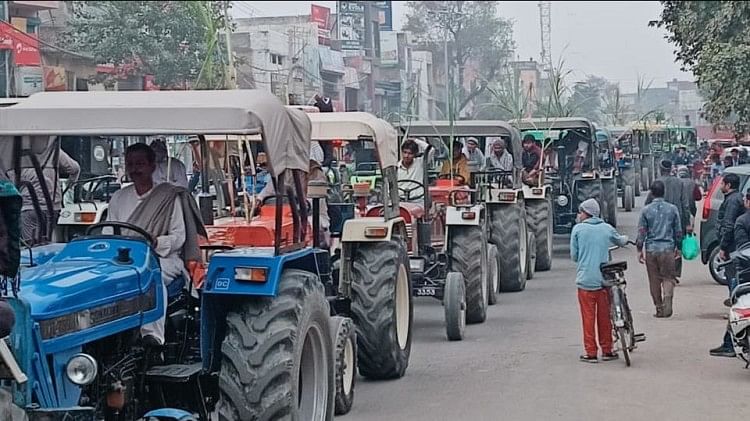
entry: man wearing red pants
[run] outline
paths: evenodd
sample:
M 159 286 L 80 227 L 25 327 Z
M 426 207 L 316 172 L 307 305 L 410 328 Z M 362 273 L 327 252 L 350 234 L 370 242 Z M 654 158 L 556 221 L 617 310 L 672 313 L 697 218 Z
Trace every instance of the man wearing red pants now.
M 588 199 L 580 204 L 578 211 L 577 222 L 571 233 L 570 247 L 572 260 L 577 263 L 576 284 L 578 288 L 578 297 L 581 313 L 585 353 L 579 357 L 582 362 L 598 363 L 598 348 L 601 348 L 603 361 L 617 359 L 618 355 L 613 350 L 612 330 L 609 313 L 609 290 L 603 286 L 603 279 L 600 269 L 601 264 L 609 261 L 609 246 L 613 244 L 623 246 L 627 243 L 628 237 L 620 234 L 610 225 L 600 219 L 600 207 L 596 199 Z

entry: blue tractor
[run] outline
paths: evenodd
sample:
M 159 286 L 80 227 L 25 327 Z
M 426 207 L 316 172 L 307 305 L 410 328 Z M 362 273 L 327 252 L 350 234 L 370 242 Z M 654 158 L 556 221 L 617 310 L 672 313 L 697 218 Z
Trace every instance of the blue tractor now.
M 231 135 L 260 138 L 269 160 L 276 201 L 272 219 L 244 215 L 247 232 L 271 235 L 266 246 L 236 248 L 204 244 L 204 252 L 210 259 L 200 289 L 189 279 L 163 286 L 159 263 L 149 233 L 126 223 L 105 222 L 90 227 L 84 235 L 64 245 L 53 244 L 24 250 L 20 276 L 11 280 L 6 297 L 16 313 L 16 323 L 8 339 L 9 353 L 0 345 L 2 389 L 12 394 L 14 416 L 32 421 L 137 420 L 146 413 L 149 419 L 214 419 L 243 421 L 261 419 L 329 420 L 333 418 L 338 376 L 351 377 L 354 356 L 348 364 L 337 364 L 334 355 L 342 335 L 352 339 L 351 320 L 334 316 L 336 305 L 332 305 L 328 251 L 310 246 L 307 217 L 303 178 L 308 168 L 310 121 L 301 111 L 288 110 L 267 92 L 238 90 L 230 91 L 39 93 L 20 104 L 0 109 L 0 170 L 11 179 L 23 168 L 46 162 L 43 155 L 55 150 L 60 136 L 193 135 L 200 137 L 203 156 L 207 156 L 206 135 Z M 140 340 L 140 327 L 166 314 L 166 343 L 156 348 Z M 208 180 L 204 180 L 198 200 L 205 225 L 221 224 L 214 220 L 214 198 L 208 193 Z

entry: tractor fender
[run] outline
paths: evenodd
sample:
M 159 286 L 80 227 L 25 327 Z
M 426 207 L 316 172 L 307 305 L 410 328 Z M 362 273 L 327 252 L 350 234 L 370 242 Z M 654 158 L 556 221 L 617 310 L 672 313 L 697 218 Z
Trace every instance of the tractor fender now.
M 480 204 L 476 205 L 463 207 L 449 206 L 446 209 L 446 227 L 451 226 L 478 226 L 482 225 L 482 222 L 484 210 L 484 206 Z
M 365 217 L 347 220 L 344 224 L 342 232 L 341 241 L 343 243 L 371 242 L 390 241 L 394 234 L 400 234 L 402 238 L 406 239 L 405 221 L 403 217 L 386 220 L 382 217 Z
M 533 187 L 525 184 L 522 185 L 523 195 L 525 200 L 541 200 L 549 198 L 551 195 L 551 186 L 545 185 L 537 187 Z

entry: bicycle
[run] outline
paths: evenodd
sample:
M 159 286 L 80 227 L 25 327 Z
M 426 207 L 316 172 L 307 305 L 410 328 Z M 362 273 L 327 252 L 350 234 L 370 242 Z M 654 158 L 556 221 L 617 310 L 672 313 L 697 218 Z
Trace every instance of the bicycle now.
M 627 367 L 631 366 L 630 353 L 636 349 L 636 343 L 646 341 L 645 333 L 635 333 L 632 314 L 631 310 L 628 304 L 627 297 L 625 290 L 626 286 L 625 272 L 627 269 L 627 262 L 623 261 L 603 263 L 600 268 L 604 279 L 604 286 L 608 288 L 610 299 L 610 317 L 612 326 L 614 343 L 619 343 Z M 611 247 L 609 252 L 620 247 Z M 636 245 L 633 241 L 628 241 L 628 244 Z

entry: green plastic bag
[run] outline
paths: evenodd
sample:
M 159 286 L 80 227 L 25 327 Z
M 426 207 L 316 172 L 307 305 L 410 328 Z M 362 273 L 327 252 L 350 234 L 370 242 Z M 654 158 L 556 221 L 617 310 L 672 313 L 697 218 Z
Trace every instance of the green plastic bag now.
M 698 241 L 694 233 L 688 233 L 682 240 L 681 250 L 683 259 L 688 260 L 693 260 L 699 255 L 700 249 Z

